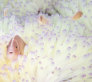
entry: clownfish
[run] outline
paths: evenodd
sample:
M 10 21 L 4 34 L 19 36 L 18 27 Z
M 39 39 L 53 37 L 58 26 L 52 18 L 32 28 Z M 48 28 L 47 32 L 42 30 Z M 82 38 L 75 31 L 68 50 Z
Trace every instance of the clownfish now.
M 84 14 L 80 11 L 79 11 L 72 17 L 73 20 L 77 20 Z
M 39 23 L 42 25 L 44 25 L 48 23 L 48 21 L 45 17 L 41 15 L 39 18 Z
M 16 35 L 16 36 L 12 38 L 7 46 L 7 53 L 8 59 L 12 60 L 16 60 L 18 56 L 19 55 L 23 55 L 24 53 L 24 48 L 26 44 L 21 38 L 20 36 Z
M 7 16 L 8 10 L 8 8 L 4 9 L 4 17 Z

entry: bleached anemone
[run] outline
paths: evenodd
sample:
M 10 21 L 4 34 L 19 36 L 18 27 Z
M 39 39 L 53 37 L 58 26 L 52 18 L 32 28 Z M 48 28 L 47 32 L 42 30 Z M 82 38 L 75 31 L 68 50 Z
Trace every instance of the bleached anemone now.
M 92 19 L 92 1 L 90 0 L 1 0 L 0 3 L 0 32 L 0 82 L 91 82 L 92 80 L 92 30 L 91 25 Z M 14 35 L 19 35 L 26 43 L 26 45 L 24 49 L 24 55 L 19 55 L 17 60 L 11 62 L 7 57 L 7 46 L 12 37 L 16 36 Z

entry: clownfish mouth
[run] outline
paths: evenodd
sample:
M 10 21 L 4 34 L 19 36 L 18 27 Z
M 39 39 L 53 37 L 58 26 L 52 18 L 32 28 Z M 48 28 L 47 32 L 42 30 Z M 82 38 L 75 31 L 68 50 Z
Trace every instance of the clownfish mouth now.
M 7 54 L 8 59 L 12 61 L 16 61 L 18 57 L 18 55 L 14 54 L 10 55 L 12 54 Z

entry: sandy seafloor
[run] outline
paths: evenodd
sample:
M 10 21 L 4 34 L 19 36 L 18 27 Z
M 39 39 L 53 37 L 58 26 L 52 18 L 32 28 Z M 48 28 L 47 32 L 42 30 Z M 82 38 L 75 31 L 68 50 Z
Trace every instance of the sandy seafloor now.
M 1 4 L 0 11 L 0 82 L 92 82 L 92 0 L 39 0 L 0 0 L 0 6 Z M 17 61 L 12 62 L 8 61 L 7 59 L 6 50 L 6 46 L 12 37 L 17 34 L 22 37 L 22 38 L 27 44 L 25 47 L 23 56 L 19 56 Z M 70 18 L 79 10 L 83 12 L 83 16 L 78 20 L 75 21 Z M 38 19 L 40 15 L 41 14 L 44 16 L 48 19 L 48 24 L 43 25 L 39 24 Z M 44 13 L 47 8 L 48 8 L 48 12 L 51 13 L 51 17 Z M 2 15 L 7 8 L 7 16 Z M 41 12 L 38 16 L 37 12 L 40 8 L 42 11 L 42 14 Z M 53 4 L 54 8 L 51 5 Z

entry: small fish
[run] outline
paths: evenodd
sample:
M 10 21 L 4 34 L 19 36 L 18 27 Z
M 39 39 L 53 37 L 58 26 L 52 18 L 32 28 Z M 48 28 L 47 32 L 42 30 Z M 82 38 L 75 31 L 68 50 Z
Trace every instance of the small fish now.
M 48 23 L 48 21 L 45 17 L 41 15 L 39 18 L 39 23 L 43 25 Z
M 26 44 L 21 38 L 21 36 L 20 38 L 17 34 L 14 38 L 12 38 L 7 46 L 7 54 L 8 58 L 12 60 L 16 60 L 18 56 L 19 55 L 23 55 L 24 51 L 24 48 Z
M 84 14 L 80 11 L 79 11 L 72 17 L 73 20 L 77 20 Z
M 5 8 L 4 11 L 4 17 L 7 16 L 8 10 L 8 8 Z

